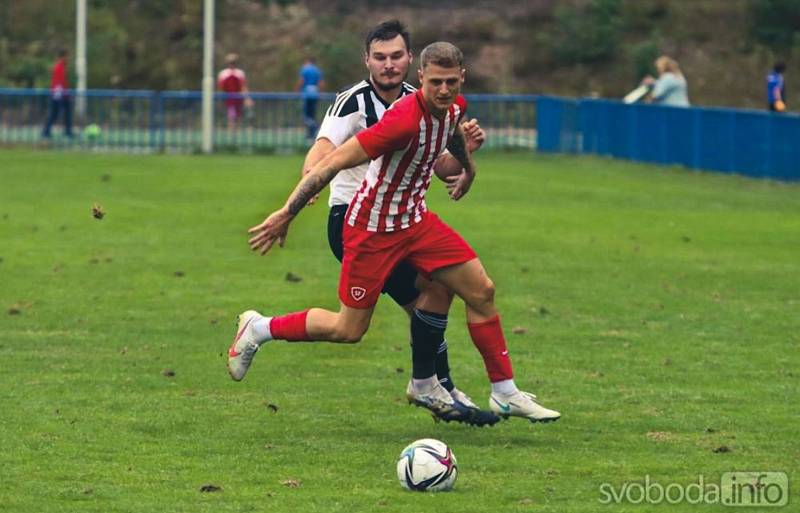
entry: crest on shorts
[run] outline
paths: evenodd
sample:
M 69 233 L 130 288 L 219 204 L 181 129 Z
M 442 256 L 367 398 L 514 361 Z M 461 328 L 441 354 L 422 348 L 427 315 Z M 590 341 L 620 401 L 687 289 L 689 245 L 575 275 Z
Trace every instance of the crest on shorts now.
M 365 289 L 361 287 L 351 287 L 350 293 L 354 300 L 359 301 L 365 297 L 366 293 L 366 289 Z

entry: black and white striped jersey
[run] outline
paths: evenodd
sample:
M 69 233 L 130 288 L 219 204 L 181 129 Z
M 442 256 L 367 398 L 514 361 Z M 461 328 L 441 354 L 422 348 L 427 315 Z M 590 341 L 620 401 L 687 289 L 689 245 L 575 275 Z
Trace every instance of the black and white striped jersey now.
M 341 145 L 362 130 L 375 124 L 384 114 L 389 105 L 380 97 L 372 84 L 369 80 L 364 80 L 339 92 L 334 102 L 328 109 L 316 139 L 324 138 L 329 140 L 337 147 Z M 368 162 L 356 167 L 340 171 L 330 184 L 330 193 L 329 202 L 330 206 L 349 204 L 364 180 L 369 164 Z M 417 91 L 414 87 L 404 82 L 401 87 L 401 92 L 399 98 Z

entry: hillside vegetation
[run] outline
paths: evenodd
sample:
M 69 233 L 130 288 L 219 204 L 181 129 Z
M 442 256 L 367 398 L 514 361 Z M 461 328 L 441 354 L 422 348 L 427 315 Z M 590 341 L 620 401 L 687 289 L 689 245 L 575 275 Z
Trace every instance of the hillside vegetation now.
M 538 93 L 619 97 L 634 86 L 661 52 L 678 58 L 690 83 L 690 97 L 695 104 L 763 107 L 764 77 L 776 58 L 788 62 L 789 99 L 800 82 L 800 0 L 538 0 L 501 2 L 477 0 L 426 2 L 415 0 L 403 2 L 326 0 L 217 0 L 216 63 L 229 51 L 239 52 L 254 90 L 290 90 L 296 79 L 297 68 L 306 54 L 316 54 L 332 90 L 352 82 L 363 76 L 363 38 L 368 28 L 380 21 L 397 16 L 411 27 L 413 46 L 417 51 L 434 40 L 452 40 L 466 52 L 469 92 Z M 103 88 L 196 89 L 200 87 L 202 60 L 202 2 L 195 0 L 89 0 L 89 87 Z M 0 0 L 0 86 L 47 86 L 53 53 L 60 47 L 74 48 L 74 1 L 28 0 L 24 2 Z

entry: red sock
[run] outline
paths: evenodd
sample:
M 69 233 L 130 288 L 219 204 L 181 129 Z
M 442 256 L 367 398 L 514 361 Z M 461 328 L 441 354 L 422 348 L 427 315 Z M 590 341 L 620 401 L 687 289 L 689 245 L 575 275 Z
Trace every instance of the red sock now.
M 499 315 L 487 321 L 476 323 L 468 323 L 468 328 L 473 342 L 483 357 L 485 366 L 491 382 L 496 382 L 513 378 L 513 371 L 502 329 Z
M 273 317 L 270 322 L 270 331 L 273 339 L 279 339 L 289 341 L 310 341 L 306 328 L 306 320 L 309 310 L 287 314 L 286 315 Z

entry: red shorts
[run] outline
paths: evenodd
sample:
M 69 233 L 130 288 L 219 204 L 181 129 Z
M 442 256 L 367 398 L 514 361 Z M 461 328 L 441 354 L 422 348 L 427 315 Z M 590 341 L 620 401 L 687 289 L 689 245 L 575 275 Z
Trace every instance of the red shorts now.
M 406 229 L 392 232 L 371 232 L 345 224 L 343 234 L 344 253 L 339 286 L 339 299 L 348 307 L 366 309 L 375 305 L 386 280 L 398 263 L 405 260 L 427 278 L 437 269 L 466 262 L 477 257 L 476 253 L 462 237 L 432 212 L 427 212 L 421 222 Z

